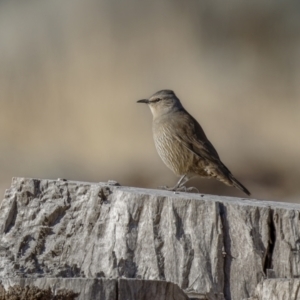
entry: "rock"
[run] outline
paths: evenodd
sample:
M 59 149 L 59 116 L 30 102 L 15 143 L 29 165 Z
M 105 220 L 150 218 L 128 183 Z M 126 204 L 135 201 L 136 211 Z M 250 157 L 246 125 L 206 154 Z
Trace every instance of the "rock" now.
M 7 192 L 1 206 L 0 223 L 0 275 L 2 279 L 9 277 L 44 278 L 102 278 L 109 279 L 126 278 L 167 281 L 178 284 L 190 297 L 213 299 L 245 299 L 252 296 L 258 284 L 270 274 L 292 278 L 298 276 L 299 262 L 299 217 L 300 205 L 257 200 L 142 189 L 118 186 L 114 184 L 75 182 L 63 180 L 46 180 L 14 178 L 11 187 Z
M 187 300 L 189 299 L 183 291 L 175 284 L 166 281 L 148 280 L 123 279 L 122 279 L 118 279 L 118 298 L 115 300 L 139 299 L 148 300 Z
M 249 300 L 280 300 L 296 300 L 300 299 L 300 279 L 267 279 L 260 283 L 259 283 L 253 296 L 253 297 L 246 299 Z
M 14 300 L 18 299 L 31 300 L 81 300 L 92 299 L 119 300 L 133 299 L 154 300 L 188 300 L 188 298 L 182 290 L 175 284 L 169 282 L 163 281 L 140 280 L 134 279 L 112 279 L 62 278 L 47 278 L 14 278 L 2 279 L 0 286 L 0 300 Z

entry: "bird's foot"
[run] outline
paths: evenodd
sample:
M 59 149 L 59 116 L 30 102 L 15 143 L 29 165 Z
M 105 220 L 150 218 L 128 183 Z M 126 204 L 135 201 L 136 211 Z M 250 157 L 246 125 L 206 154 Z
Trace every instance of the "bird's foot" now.
M 159 187 L 159 189 L 168 190 L 168 191 L 181 192 L 191 192 L 196 191 L 194 192 L 199 193 L 199 190 L 197 188 L 193 187 L 179 186 L 175 185 L 174 187 L 162 186 Z
M 197 188 L 193 187 L 179 186 L 181 187 L 178 187 L 175 191 L 191 192 L 191 194 L 194 190 L 195 193 L 199 193 L 199 190 Z
M 173 191 L 177 191 L 178 186 L 177 188 L 177 186 L 172 187 L 164 186 L 160 186 L 157 188 L 164 190 Z
M 194 191 L 196 193 L 200 193 L 198 189 L 195 187 L 190 187 L 186 188 L 186 191 L 189 192 L 193 192 Z

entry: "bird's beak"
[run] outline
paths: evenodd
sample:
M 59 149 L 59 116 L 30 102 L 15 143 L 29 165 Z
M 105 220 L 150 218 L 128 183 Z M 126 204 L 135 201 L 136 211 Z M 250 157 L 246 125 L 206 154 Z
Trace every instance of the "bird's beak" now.
M 143 100 L 138 100 L 137 103 L 144 103 L 149 104 L 149 100 L 147 99 L 141 99 Z

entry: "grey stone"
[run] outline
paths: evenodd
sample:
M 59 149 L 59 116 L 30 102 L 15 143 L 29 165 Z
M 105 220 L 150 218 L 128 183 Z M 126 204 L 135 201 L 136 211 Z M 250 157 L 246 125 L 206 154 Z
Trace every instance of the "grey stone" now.
M 81 278 L 7 278 L 0 281 L 0 300 L 19 299 L 15 296 L 23 296 L 23 299 L 29 300 L 38 299 L 49 300 L 54 299 L 54 296 L 61 295 L 56 299 L 97 300 L 132 300 L 136 299 L 151 300 L 188 300 L 188 298 L 182 290 L 175 284 L 169 282 L 163 281 L 140 280 L 134 279 L 105 279 L 99 278 L 95 279 Z M 41 294 L 43 297 L 36 297 Z
M 53 299 L 53 295 L 61 294 L 63 299 L 73 299 L 80 300 L 95 299 L 116 300 L 118 291 L 117 286 L 117 279 L 99 279 L 63 278 L 6 278 L 1 280 L 1 284 L 5 291 L 14 290 L 16 295 L 18 291 L 18 296 L 24 294 L 24 289 L 26 292 L 26 287 L 33 287 L 35 288 L 32 299 L 36 299 L 34 295 L 43 292 L 45 293 L 42 299 Z M 30 300 L 29 296 L 23 299 Z M 44 291 L 50 291 L 47 293 Z M 69 298 L 66 297 L 68 294 Z
M 300 279 L 268 279 L 258 284 L 258 285 L 253 296 L 247 299 L 248 300 L 300 300 Z
M 103 183 L 90 183 L 61 180 L 46 180 L 14 178 L 11 187 L 6 193 L 0 209 L 0 277 L 52 278 L 103 278 L 107 279 L 122 278 L 168 281 L 178 284 L 190 297 L 201 299 L 245 299 L 252 296 L 258 284 L 272 271 L 272 277 L 284 276 L 291 278 L 298 276 L 299 262 L 299 217 L 300 205 L 257 200 L 153 190 L 125 187 Z
M 123 279 L 118 279 L 118 300 L 130 300 L 134 299 L 153 300 L 187 300 L 189 299 L 183 291 L 175 284 L 166 281 L 150 280 Z

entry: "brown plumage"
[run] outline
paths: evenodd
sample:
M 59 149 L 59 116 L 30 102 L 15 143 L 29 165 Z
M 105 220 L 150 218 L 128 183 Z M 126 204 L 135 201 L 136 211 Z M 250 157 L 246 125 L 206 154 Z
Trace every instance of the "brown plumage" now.
M 232 174 L 229 170 L 221 161 L 217 152 L 206 136 L 201 126 L 183 107 L 180 101 L 176 96 L 174 92 L 170 90 L 163 90 L 154 94 L 148 99 L 139 100 L 138 103 L 147 103 L 149 106 L 153 115 L 153 135 L 156 148 L 158 153 L 165 164 L 177 175 L 181 177 L 177 184 L 171 189 L 175 190 L 181 187 L 191 178 L 195 176 L 210 178 L 215 178 L 230 186 L 234 186 L 250 196 L 250 193 Z

